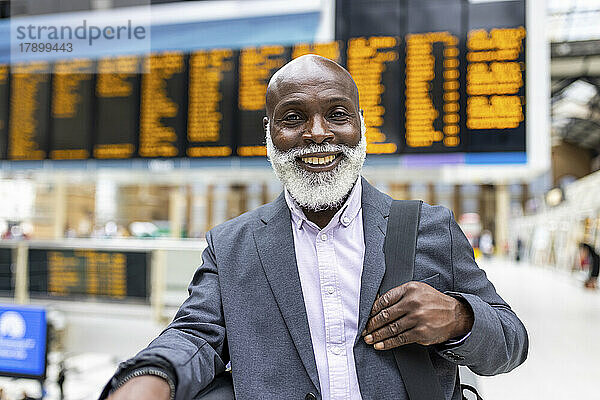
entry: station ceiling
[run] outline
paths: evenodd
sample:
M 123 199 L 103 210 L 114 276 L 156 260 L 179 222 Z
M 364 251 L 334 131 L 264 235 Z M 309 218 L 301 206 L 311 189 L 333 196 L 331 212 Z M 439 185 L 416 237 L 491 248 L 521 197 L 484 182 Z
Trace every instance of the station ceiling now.
M 560 139 L 593 150 L 596 154 L 600 154 L 600 22 L 600 0 L 548 0 L 548 37 L 551 44 L 551 84 L 552 133 L 553 139 Z

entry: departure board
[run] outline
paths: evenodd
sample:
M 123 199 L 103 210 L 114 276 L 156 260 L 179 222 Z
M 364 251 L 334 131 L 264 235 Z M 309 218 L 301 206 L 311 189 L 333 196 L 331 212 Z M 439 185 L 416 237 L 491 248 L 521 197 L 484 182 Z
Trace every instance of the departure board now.
M 9 96 L 9 67 L 6 65 L 0 65 L 0 159 L 5 159 L 7 155 L 8 127 Z
M 29 272 L 30 278 L 29 289 L 32 296 L 47 296 L 59 298 L 71 298 L 94 297 L 118 300 L 129 299 L 136 299 L 147 300 L 149 295 L 149 272 L 148 261 L 149 253 L 143 252 L 102 251 L 95 250 L 29 249 Z
M 229 49 L 199 49 L 93 59 L 58 60 L 53 63 L 31 63 L 0 67 L 0 159 L 18 160 L 67 159 L 114 159 L 178 157 L 266 156 L 263 124 L 266 91 L 269 80 L 278 69 L 291 60 L 306 54 L 317 54 L 336 61 L 348 69 L 357 84 L 366 127 L 368 154 L 511 152 L 526 153 L 526 33 L 524 0 L 473 2 L 461 0 L 336 0 L 335 41 L 326 43 L 302 43 Z
M 4 292 L 5 295 L 14 290 L 14 283 L 12 271 L 12 248 L 0 248 L 0 292 Z
M 144 60 L 146 64 L 146 73 L 142 74 L 140 122 L 139 145 L 139 155 L 143 157 L 177 157 L 182 155 L 185 137 L 186 121 L 185 109 L 186 97 L 186 58 L 182 52 L 166 52 L 168 53 L 152 54 Z
M 490 147 L 498 151 L 517 151 L 525 148 L 525 42 L 526 31 L 524 27 L 525 9 L 523 3 L 507 1 L 498 3 L 483 3 L 470 5 L 469 9 L 467 45 L 467 71 L 466 75 L 467 97 L 467 107 L 466 114 L 470 151 L 489 151 Z
M 265 137 L 263 126 L 263 118 L 266 114 L 265 103 L 266 90 L 270 78 L 277 70 L 291 59 L 291 49 L 283 46 L 265 46 L 254 48 L 246 48 L 241 50 L 239 60 L 239 91 L 238 95 L 239 117 L 238 143 L 237 154 L 241 156 L 266 156 Z
M 221 156 L 230 156 L 232 152 L 236 124 L 237 62 L 238 52 L 228 49 L 214 49 L 205 51 L 198 51 L 191 53 L 189 61 L 188 107 L 187 142 L 187 156 L 192 157 Z
M 140 87 L 140 77 L 138 73 L 141 59 L 134 56 L 124 56 L 120 57 L 99 59 L 98 63 L 95 92 L 96 96 L 96 139 L 93 151 L 94 158 L 111 159 L 128 158 L 136 156 L 136 152 L 138 141 L 139 111 L 140 99 L 139 95 Z
M 90 59 L 74 59 L 76 60 L 60 61 L 54 64 L 52 84 L 51 131 L 50 159 L 86 159 L 90 157 L 90 153 L 92 141 L 93 118 L 94 82 L 95 63 Z
M 399 61 L 400 43 L 401 38 L 390 36 L 372 36 L 368 38 L 362 37 L 350 39 L 348 43 L 347 56 L 347 68 L 355 81 L 359 91 L 360 106 L 363 110 L 367 141 L 367 153 L 395 154 L 400 144 L 400 115 L 397 111 L 399 107 L 400 92 L 399 79 L 402 75 Z
M 406 124 L 405 129 L 406 151 L 446 152 L 450 150 L 456 150 L 463 141 L 460 134 L 461 110 L 459 59 L 459 45 L 462 29 L 462 5 L 460 1 L 452 0 L 443 1 L 413 2 L 409 5 L 408 33 L 406 39 Z
M 40 160 L 46 158 L 48 149 L 51 77 L 51 65 L 45 62 L 35 62 L 37 63 L 17 64 L 12 67 L 11 74 L 11 83 L 9 125 L 8 157 L 13 160 Z

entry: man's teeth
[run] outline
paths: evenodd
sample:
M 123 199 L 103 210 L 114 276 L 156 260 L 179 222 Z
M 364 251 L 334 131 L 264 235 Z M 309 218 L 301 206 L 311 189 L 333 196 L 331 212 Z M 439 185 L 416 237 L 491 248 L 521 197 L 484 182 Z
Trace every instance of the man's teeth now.
M 320 157 L 302 157 L 301 159 L 304 163 L 317 165 L 322 164 L 327 164 L 334 160 L 336 157 L 336 155 L 328 155 L 330 156 Z

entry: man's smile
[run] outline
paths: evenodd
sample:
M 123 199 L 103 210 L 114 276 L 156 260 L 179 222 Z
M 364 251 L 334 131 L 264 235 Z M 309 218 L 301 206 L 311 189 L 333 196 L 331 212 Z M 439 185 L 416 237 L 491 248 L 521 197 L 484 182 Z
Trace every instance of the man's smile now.
M 330 152 L 326 153 L 315 153 L 305 154 L 296 158 L 297 162 L 305 169 L 312 172 L 322 172 L 332 170 L 339 162 L 343 158 L 341 152 Z

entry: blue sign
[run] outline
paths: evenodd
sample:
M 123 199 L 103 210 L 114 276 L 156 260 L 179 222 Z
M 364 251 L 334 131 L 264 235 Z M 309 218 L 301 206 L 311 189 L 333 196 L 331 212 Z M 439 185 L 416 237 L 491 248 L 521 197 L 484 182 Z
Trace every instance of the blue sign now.
M 47 326 L 45 309 L 36 307 L 9 305 L 0 305 L 0 375 L 37 378 L 43 378 L 46 371 L 46 360 Z

